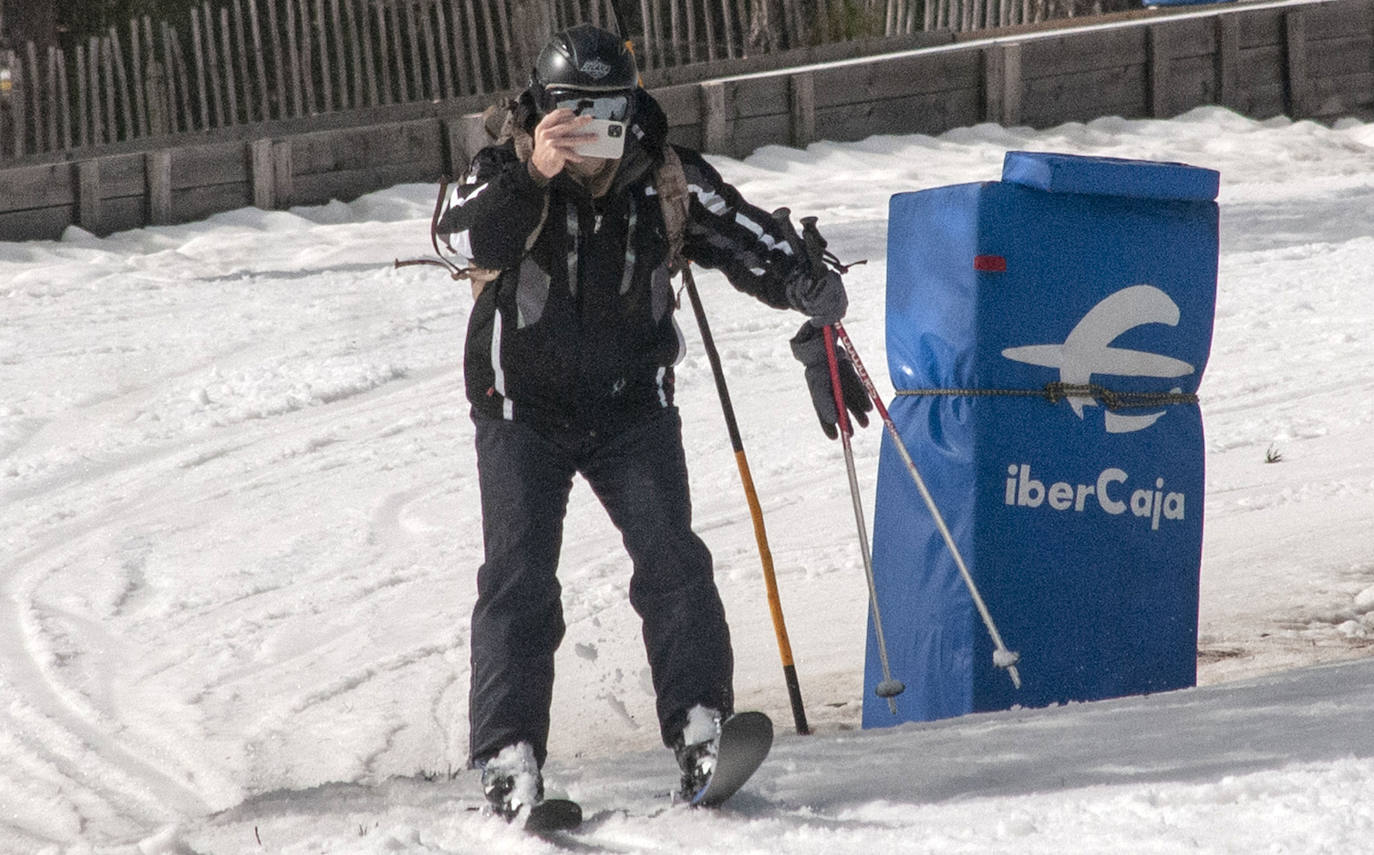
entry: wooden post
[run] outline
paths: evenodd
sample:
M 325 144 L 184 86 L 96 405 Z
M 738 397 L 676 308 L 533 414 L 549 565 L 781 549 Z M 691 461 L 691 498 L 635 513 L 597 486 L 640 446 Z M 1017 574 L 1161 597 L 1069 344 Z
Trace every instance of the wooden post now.
M 59 102 L 62 106 L 62 133 L 63 147 L 69 149 L 73 147 L 73 135 L 71 109 L 65 52 L 60 48 L 56 48 L 54 55 L 57 69 L 58 89 Z
M 165 44 L 169 46 L 167 67 L 170 76 L 172 89 L 176 92 L 177 99 L 174 103 L 181 108 L 173 114 L 178 117 L 174 127 L 174 131 L 184 130 L 189 131 L 196 128 L 196 118 L 197 102 L 193 91 L 194 83 L 191 66 L 187 64 L 184 51 L 180 39 L 180 32 L 164 21 L 162 25 Z M 198 103 L 207 104 L 209 99 L 204 99 Z M 199 62 L 193 56 L 193 63 Z M 193 27 L 193 34 L 197 32 Z
M 1216 19 L 1215 32 L 1217 47 L 1215 58 L 1216 99 L 1218 105 L 1232 109 L 1239 109 L 1238 86 L 1239 48 L 1239 18 L 1233 14 L 1222 14 Z
M 209 95 L 206 78 L 206 62 L 201 31 L 199 9 L 192 7 L 191 12 L 192 34 L 192 45 L 196 70 L 196 77 L 199 96 L 199 109 L 202 129 L 210 129 L 211 121 L 209 109 Z
M 215 127 L 224 127 L 226 123 L 224 88 L 221 83 L 219 52 L 216 38 L 214 18 L 207 1 L 203 5 L 204 12 L 205 44 L 205 61 L 208 66 L 211 92 L 214 110 Z
M 12 134 L 9 124 L 11 120 L 9 112 L 4 109 L 3 103 L 7 95 L 13 95 L 13 77 L 9 76 L 0 80 L 0 163 L 15 154 L 9 148 L 9 140 Z M 6 50 L 0 47 L 0 63 L 8 64 L 11 54 Z M 1 17 L 4 12 L 0 12 Z
M 806 72 L 789 75 L 789 99 L 791 119 L 790 124 L 790 142 L 793 147 L 803 148 L 816 139 L 815 93 L 813 72 Z
M 26 55 L 28 62 L 23 75 L 23 91 L 19 94 L 28 96 L 29 112 L 28 124 L 32 127 L 33 150 L 37 152 L 44 149 L 44 114 L 51 111 L 53 107 L 50 101 L 45 112 L 43 101 L 41 79 L 38 60 L 37 47 L 34 42 L 30 41 L 26 45 Z
M 116 114 L 115 91 L 115 76 L 112 59 L 113 55 L 111 40 L 107 37 L 102 37 L 100 41 L 101 45 L 102 65 L 105 99 L 107 135 L 108 142 L 113 143 L 119 139 L 119 125 Z
M 86 51 L 85 46 L 78 43 L 76 47 L 76 66 L 77 114 L 78 122 L 76 144 L 82 147 L 90 145 L 90 132 L 88 114 L 86 59 Z
M 778 42 L 778 47 L 787 47 L 792 48 L 801 47 L 801 33 L 797 25 L 797 18 L 801 18 L 797 8 L 797 0 L 778 0 L 778 9 L 782 14 L 782 41 Z M 676 43 L 673 47 L 673 55 L 678 62 L 682 62 L 682 57 L 677 52 Z M 677 41 L 676 26 L 673 30 L 673 44 Z
M 359 18 L 363 55 L 363 75 L 366 82 L 369 106 L 376 106 L 382 103 L 379 98 L 378 76 L 379 72 L 375 60 L 373 47 L 372 18 L 368 15 L 365 7 Z
M 191 102 L 191 77 L 187 67 L 178 32 L 164 22 L 163 26 L 165 52 L 167 57 L 166 68 L 168 75 L 172 122 L 170 124 L 172 132 L 189 131 L 194 129 L 194 114 Z
M 697 37 L 695 4 L 688 2 L 685 6 L 686 39 L 687 38 L 689 62 L 696 63 L 699 59 Z
M 450 46 L 449 27 L 444 3 L 437 0 L 433 5 L 436 22 L 437 43 L 442 69 L 442 98 L 450 99 L 455 96 L 455 77 Z
M 1304 17 L 1304 11 L 1295 10 L 1284 13 L 1285 79 L 1285 108 L 1289 118 L 1296 119 L 1308 117 L 1312 114 L 1309 95 L 1311 88 L 1308 71 Z
M 89 102 L 91 121 L 91 144 L 100 145 L 106 142 L 105 131 L 105 125 L 102 114 L 100 78 L 100 40 L 93 36 L 88 39 L 87 65 L 88 83 L 90 97 Z
M 273 200 L 277 209 L 288 209 L 294 196 L 293 175 L 294 166 L 291 140 L 273 141 L 271 151 L 273 166 L 274 185 Z
M 484 27 L 482 31 L 487 34 L 486 43 L 488 54 L 491 85 L 493 89 L 501 88 L 503 84 L 496 36 L 496 25 L 489 7 L 493 0 L 478 0 L 482 11 Z
M 226 82 L 225 89 L 227 96 L 227 113 L 221 119 L 222 123 L 231 126 L 239 123 L 238 98 L 238 88 L 233 60 L 229 12 L 229 7 L 220 7 L 220 47 L 223 58 L 224 77 Z M 246 79 L 240 78 L 246 84 Z
M 999 123 L 1002 115 L 1003 81 L 1005 76 L 1005 53 L 995 44 L 982 50 L 982 85 L 981 98 L 982 104 L 981 117 L 983 122 Z
M 656 45 L 652 24 L 652 18 L 650 0 L 639 0 L 640 4 L 642 28 L 640 67 L 641 70 L 655 68 L 654 52 Z M 745 39 L 749 35 L 745 32 Z
M 310 25 L 309 0 L 299 0 L 297 17 L 299 24 L 300 64 L 296 72 L 305 92 L 305 104 L 307 113 L 314 116 L 318 113 L 313 76 L 313 50 Z M 289 5 L 294 5 L 298 0 L 291 0 Z
M 333 70 L 330 66 L 327 33 L 328 29 L 325 18 L 325 11 L 324 0 L 315 0 L 315 24 L 314 28 L 318 41 L 320 78 L 322 90 L 322 99 L 321 106 L 323 112 L 332 112 L 335 108 L 335 101 L 333 93 Z
M 53 151 L 59 148 L 58 121 L 57 112 L 61 112 L 65 118 L 69 116 L 69 107 L 64 99 L 59 101 L 58 79 L 59 75 L 59 50 L 54 46 L 49 46 L 47 50 L 48 66 L 46 84 L 48 108 L 47 115 L 47 126 L 48 150 Z
M 291 70 L 283 61 L 281 31 L 278 25 L 277 9 L 278 3 L 267 1 L 268 29 L 272 50 L 276 99 L 276 107 L 275 118 L 282 119 L 291 114 L 287 96 L 287 83 L 291 76 Z M 255 8 L 257 0 L 252 0 Z
M 680 33 L 678 22 L 679 16 L 679 0 L 667 0 L 663 5 L 663 10 L 666 15 L 667 21 L 668 44 L 673 63 L 679 65 L 684 63 L 684 58 L 682 52 L 683 40 Z M 779 0 L 785 4 L 790 0 Z
M 343 0 L 343 8 L 347 27 L 349 43 L 351 46 L 352 82 L 352 93 L 351 106 L 356 109 L 364 107 L 367 103 L 364 96 L 364 72 L 361 41 L 365 37 L 360 33 L 355 7 L 355 0 Z M 375 98 L 371 103 L 375 106 Z
M 88 41 L 88 72 L 91 97 L 92 129 L 92 143 L 98 145 L 113 142 L 115 129 L 111 126 L 110 117 L 105 109 L 104 100 L 105 88 L 102 83 L 108 75 L 102 75 L 102 67 L 108 52 L 108 47 L 99 36 L 91 36 Z
M 507 60 L 507 87 L 518 88 L 524 83 L 529 67 L 521 67 L 515 64 L 517 59 L 511 30 L 513 21 L 506 0 L 495 0 L 497 11 L 497 18 L 500 23 L 504 50 L 504 55 Z
M 1003 126 L 1013 126 L 1021 123 L 1022 111 L 1021 107 L 1023 90 L 1021 64 L 1022 47 L 1018 42 L 1004 46 L 1005 55 L 1002 104 L 1003 111 L 1002 120 Z
M 996 43 L 983 51 L 983 120 L 1005 126 L 1011 126 L 1020 123 L 1022 84 L 1021 80 L 1020 43 Z
M 714 63 L 719 57 L 716 34 L 714 27 L 714 15 L 708 10 L 704 16 L 705 28 L 705 36 L 707 48 L 707 60 Z M 724 7 L 728 6 L 728 2 L 720 4 Z M 690 12 L 689 15 L 694 15 L 694 12 Z
M 273 141 L 269 139 L 260 139 L 249 142 L 250 173 L 253 190 L 253 205 L 262 210 L 274 210 L 276 206 L 276 186 Z
M 649 0 L 649 6 L 652 12 L 653 20 L 653 43 L 656 49 L 656 56 L 659 66 L 668 66 L 669 60 L 671 45 L 665 36 L 664 17 L 666 10 L 662 1 Z M 770 47 L 779 46 L 779 42 L 770 42 Z
M 330 13 L 335 46 L 333 67 L 330 74 L 335 76 L 338 88 L 338 107 L 345 110 L 356 104 L 358 94 L 355 89 L 351 97 L 347 71 L 349 64 L 347 57 L 348 53 L 344 39 L 343 24 L 338 0 L 330 0 Z
M 12 154 L 16 157 L 23 157 L 26 153 L 27 118 L 26 113 L 27 84 L 24 71 L 17 61 L 17 55 L 14 51 L 4 50 L 5 59 L 11 69 L 9 106 L 13 145 Z M 3 143 L 0 143 L 0 154 L 3 154 Z
M 425 100 L 425 91 L 418 26 L 411 0 L 402 0 L 409 49 L 408 58 L 408 64 L 410 68 L 410 78 L 412 85 L 412 99 L 416 101 Z
M 234 0 L 233 12 L 234 20 L 234 37 L 237 50 L 237 63 L 238 85 L 242 88 L 243 104 L 242 121 L 253 122 L 255 117 L 254 100 L 248 66 L 248 53 L 241 0 Z M 228 7 L 225 7 L 225 14 L 226 50 L 228 52 Z M 240 121 L 237 109 L 233 118 L 235 122 Z M 237 91 L 236 87 L 231 92 Z
M 145 167 L 147 202 L 147 220 L 152 225 L 167 225 L 173 223 L 172 208 L 172 181 L 171 176 L 172 150 L 159 150 L 145 153 Z
M 440 76 L 437 48 L 434 41 L 434 29 L 432 21 L 432 10 L 430 4 L 424 4 L 420 10 L 420 28 L 424 51 L 425 62 L 428 67 L 429 89 L 428 100 L 437 101 L 444 97 Z
M 300 54 L 298 50 L 295 0 L 287 0 L 286 9 L 287 55 L 289 66 L 279 77 L 288 76 L 291 82 L 292 104 L 292 116 L 302 116 L 305 111 L 301 70 Z M 275 4 L 269 3 L 269 10 L 273 9 Z M 283 113 L 286 106 L 283 102 Z
M 138 20 L 130 20 L 131 50 L 130 64 L 136 123 L 136 131 L 139 136 L 149 136 L 148 112 L 145 99 L 146 87 L 144 76 L 144 65 L 142 47 L 140 40 Z
M 169 133 L 175 130 L 176 95 L 173 86 L 173 69 L 170 50 L 166 38 L 165 23 L 159 31 L 163 35 L 162 48 L 162 58 L 160 69 L 162 76 L 162 89 L 155 89 L 150 83 L 145 86 L 145 94 L 156 91 L 165 91 L 164 113 L 167 123 L 163 132 Z M 153 64 L 158 63 L 157 48 L 151 17 L 143 16 L 143 32 L 146 49 L 145 70 L 150 69 Z M 154 132 L 150 126 L 150 133 Z
M 92 158 L 78 162 L 77 220 L 80 227 L 94 234 L 100 234 L 102 229 L 102 209 L 100 160 Z
M 112 50 L 112 63 L 118 84 L 118 89 L 123 115 L 124 138 L 128 139 L 137 135 L 138 124 L 130 93 L 130 83 L 124 60 L 122 48 L 116 28 L 112 25 L 109 29 L 109 44 Z
M 263 45 L 261 27 L 256 0 L 247 0 L 248 6 L 249 27 L 258 91 L 258 117 L 264 122 L 274 117 L 271 105 L 272 96 L 268 85 L 266 71 L 266 52 Z M 278 63 L 275 68 L 278 85 L 282 82 L 278 50 Z M 277 46 L 276 35 L 272 34 L 274 48 Z
M 171 104 L 168 96 L 167 77 L 162 64 L 150 57 L 147 68 L 146 85 L 146 94 L 148 133 L 154 136 L 162 136 L 171 133 L 170 116 Z
M 405 60 L 404 41 L 402 31 L 402 14 L 398 7 L 391 5 L 391 31 L 397 81 L 397 103 L 404 103 L 411 100 L 410 89 Z
M 702 128 L 702 151 L 717 154 L 733 155 L 733 121 L 728 112 L 729 108 L 726 85 L 720 82 L 707 82 L 700 85 Z
M 1146 30 L 1147 82 L 1147 103 L 1150 117 L 1158 118 L 1168 118 L 1171 114 L 1169 52 L 1167 29 L 1159 25 L 1151 25 Z
M 378 63 L 381 79 L 381 104 L 386 105 L 392 103 L 393 91 L 391 72 L 390 45 L 385 7 L 379 2 L 374 8 L 376 23 L 377 23 Z
M 476 38 L 477 28 L 474 0 L 464 0 L 464 8 L 467 25 L 467 45 L 466 50 L 460 51 L 470 57 L 474 84 L 474 92 L 483 91 L 484 86 L 481 63 L 481 47 Z

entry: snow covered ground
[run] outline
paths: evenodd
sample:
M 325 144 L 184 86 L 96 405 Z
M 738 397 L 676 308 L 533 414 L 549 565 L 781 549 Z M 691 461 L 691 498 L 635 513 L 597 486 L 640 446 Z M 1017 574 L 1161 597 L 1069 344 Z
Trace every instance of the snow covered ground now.
M 469 810 L 479 796 L 466 760 L 467 626 L 481 544 L 470 424 L 462 393 L 460 353 L 470 294 L 430 268 L 392 269 L 393 258 L 425 254 L 433 187 L 412 185 L 325 207 L 224 213 L 200 224 L 143 229 L 100 240 L 73 229 L 61 240 L 0 247 L 0 852 L 543 852 L 557 849 Z M 758 779 L 720 814 L 671 808 L 672 758 L 659 747 L 636 621 L 624 597 L 629 562 L 585 484 L 575 487 L 561 570 L 569 632 L 560 656 L 549 779 L 585 804 L 590 820 L 568 849 L 664 852 L 1370 852 L 1374 821 L 1374 395 L 1374 125 L 1256 122 L 1210 107 L 1170 121 L 1101 120 L 1040 131 L 983 125 L 947 133 L 762 150 L 743 161 L 712 159 L 757 204 L 817 215 L 841 259 L 869 258 L 851 273 L 849 331 L 876 374 L 882 372 L 886 203 L 892 192 L 998 177 L 1005 150 L 1030 149 L 1188 162 L 1222 171 L 1222 258 L 1214 350 L 1201 391 L 1209 441 L 1199 690 L 858 732 L 866 595 L 840 447 L 821 436 L 787 344 L 798 318 L 754 304 L 711 274 L 698 275 L 724 359 L 766 518 L 813 737 L 793 736 L 751 530 L 710 377 L 689 312 L 680 319 L 692 350 L 678 374 L 698 528 L 713 550 L 737 648 L 739 705 L 772 713 L 780 740 Z M 855 441 L 861 481 L 871 506 L 880 432 L 871 427 Z

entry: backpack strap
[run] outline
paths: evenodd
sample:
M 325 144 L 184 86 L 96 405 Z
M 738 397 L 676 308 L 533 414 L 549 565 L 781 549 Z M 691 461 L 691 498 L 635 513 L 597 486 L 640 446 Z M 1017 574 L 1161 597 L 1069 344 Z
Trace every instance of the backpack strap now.
M 668 265 L 670 272 L 674 274 L 685 268 L 688 262 L 682 255 L 686 226 L 689 216 L 690 190 L 680 158 L 674 148 L 665 142 L 663 149 L 663 159 L 655 174 L 655 188 L 658 195 L 663 217 L 668 244 Z
M 510 139 L 518 159 L 527 165 L 533 152 L 533 137 L 520 124 L 517 118 L 517 102 L 512 99 L 503 99 L 485 109 L 482 117 L 484 129 L 488 137 L 497 145 Z M 474 301 L 478 298 L 487 284 L 500 276 L 501 270 L 469 266 L 461 270 L 462 275 L 470 280 Z M 541 232 L 548 215 L 548 201 L 546 196 L 538 223 L 528 237 L 525 246 L 525 254 L 531 250 Z

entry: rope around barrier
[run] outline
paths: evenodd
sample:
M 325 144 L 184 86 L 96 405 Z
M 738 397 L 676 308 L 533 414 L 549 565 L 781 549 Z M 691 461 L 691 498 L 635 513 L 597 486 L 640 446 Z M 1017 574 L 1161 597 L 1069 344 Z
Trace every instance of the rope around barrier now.
M 1056 404 L 1068 398 L 1089 397 L 1101 402 L 1109 410 L 1144 408 L 1180 404 L 1199 404 L 1198 395 L 1190 393 L 1151 393 L 1118 391 L 1096 384 L 1074 384 L 1059 382 L 1050 382 L 1040 389 L 933 389 L 895 390 L 896 396 L 997 397 L 1031 397 L 1042 398 Z

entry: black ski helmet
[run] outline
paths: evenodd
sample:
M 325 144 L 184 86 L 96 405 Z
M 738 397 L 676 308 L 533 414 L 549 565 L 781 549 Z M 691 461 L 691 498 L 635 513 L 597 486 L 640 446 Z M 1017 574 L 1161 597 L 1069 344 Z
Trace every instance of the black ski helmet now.
M 634 57 L 620 36 L 589 24 L 580 24 L 557 33 L 539 54 L 531 78 L 531 90 L 537 104 L 542 104 L 544 89 L 549 88 L 563 88 L 587 91 L 613 91 L 634 89 L 638 84 L 638 72 Z

